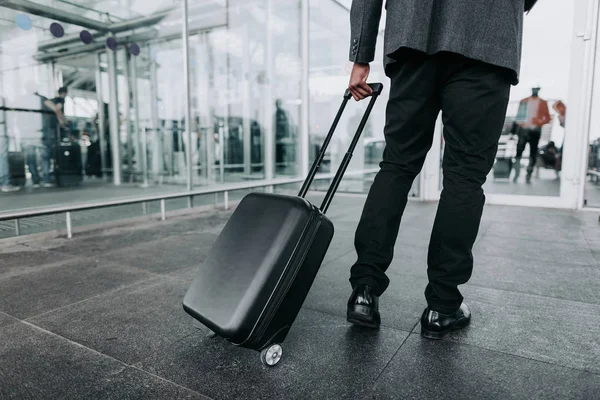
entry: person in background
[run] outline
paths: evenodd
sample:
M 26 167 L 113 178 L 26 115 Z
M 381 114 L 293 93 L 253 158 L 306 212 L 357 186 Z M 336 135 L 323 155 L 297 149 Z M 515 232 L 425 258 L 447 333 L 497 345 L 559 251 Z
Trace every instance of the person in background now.
M 8 136 L 0 136 L 0 192 L 5 193 L 15 192 L 20 190 L 20 187 L 12 185 L 10 181 L 9 151 L 9 140 Z
M 413 181 L 419 173 L 433 141 L 435 123 L 441 110 L 444 125 L 443 188 L 431 236 L 427 261 L 429 282 L 425 290 L 427 305 L 421 317 L 421 336 L 438 340 L 450 332 L 470 325 L 471 313 L 457 287 L 470 279 L 473 269 L 472 249 L 479 230 L 485 199 L 482 187 L 494 163 L 499 140 L 505 119 L 511 85 L 516 85 L 519 80 L 524 12 L 533 6 L 534 1 L 515 0 L 491 1 L 472 0 L 450 1 L 422 0 L 395 0 L 386 2 L 387 16 L 384 42 L 385 72 L 391 80 L 384 132 L 386 145 L 379 171 L 370 189 L 355 235 L 357 260 L 351 269 L 350 278 L 352 292 L 347 304 L 347 320 L 354 324 L 375 328 L 380 327 L 379 298 L 390 284 L 386 271 L 392 261 L 400 224 Z M 352 0 L 350 16 L 351 33 L 349 57 L 354 64 L 348 87 L 355 100 L 360 101 L 373 93 L 367 81 L 374 56 L 382 12 L 383 0 Z
M 50 169 L 51 151 L 56 146 L 60 140 L 59 128 L 66 125 L 66 119 L 63 112 L 65 101 L 68 91 L 66 87 L 61 87 L 58 91 L 58 96 L 50 100 L 42 96 L 42 109 L 44 113 L 42 117 L 42 137 L 41 146 L 39 146 L 42 166 L 43 183 L 44 187 L 53 187 L 50 178 Z M 40 177 L 38 170 L 36 150 L 37 146 L 29 146 L 27 153 L 27 163 L 31 174 L 34 187 L 39 187 L 42 177 Z
M 531 177 L 537 160 L 539 143 L 543 126 L 551 122 L 547 101 L 543 99 L 539 96 L 540 86 L 532 88 L 532 96 L 521 100 L 515 122 L 519 127 L 517 131 L 518 137 L 517 152 L 515 166 L 515 175 L 513 181 L 517 182 L 520 174 L 521 162 L 521 158 L 527 144 L 529 144 L 530 158 L 527 170 L 526 182 L 531 184 Z
M 86 171 L 88 151 L 88 147 L 90 146 L 91 142 L 89 132 L 86 130 L 84 130 L 79 141 L 80 146 L 81 150 L 81 158 L 82 172 L 82 176 L 86 177 Z

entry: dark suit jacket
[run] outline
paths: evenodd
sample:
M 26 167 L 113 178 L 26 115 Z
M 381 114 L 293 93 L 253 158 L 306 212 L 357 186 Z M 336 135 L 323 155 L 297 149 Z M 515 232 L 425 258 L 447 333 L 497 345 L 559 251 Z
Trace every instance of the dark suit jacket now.
M 525 0 L 386 0 L 385 5 L 387 12 L 384 45 L 385 66 L 394 61 L 394 53 L 401 48 L 409 48 L 432 54 L 442 51 L 454 52 L 470 58 L 507 68 L 514 72 L 513 84 L 518 83 L 521 58 L 523 15 L 525 8 Z M 350 61 L 364 63 L 373 61 L 384 0 L 353 0 L 350 13 L 351 30 Z

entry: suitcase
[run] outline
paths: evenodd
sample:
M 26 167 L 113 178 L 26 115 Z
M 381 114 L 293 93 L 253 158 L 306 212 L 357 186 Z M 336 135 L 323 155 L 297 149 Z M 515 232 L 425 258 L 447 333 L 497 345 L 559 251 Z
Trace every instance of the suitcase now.
M 26 182 L 25 155 L 21 152 L 8 152 L 9 176 L 9 181 L 11 185 L 20 187 L 24 187 L 26 184 Z
M 55 174 L 57 185 L 64 187 L 65 186 L 72 186 L 79 185 L 83 179 L 82 169 L 81 150 L 79 143 L 66 142 L 62 142 L 56 147 L 55 156 Z
M 338 187 L 375 102 L 384 87 L 381 83 L 370 84 L 373 94 L 349 148 L 320 207 L 315 206 L 304 198 L 325 154 L 328 145 L 348 101 L 351 97 L 350 92 L 346 91 L 343 101 L 319 154 L 316 158 L 298 196 L 260 193 L 252 193 L 245 196 L 234 211 L 199 270 L 183 300 L 183 309 L 195 319 L 219 336 L 238 346 L 261 352 L 261 361 L 264 365 L 273 366 L 279 362 L 282 352 L 281 346 L 298 314 L 319 269 L 333 237 L 334 226 L 325 214 Z
M 512 158 L 498 158 L 495 162 L 493 168 L 493 175 L 494 179 L 509 179 L 510 175 L 512 171 Z

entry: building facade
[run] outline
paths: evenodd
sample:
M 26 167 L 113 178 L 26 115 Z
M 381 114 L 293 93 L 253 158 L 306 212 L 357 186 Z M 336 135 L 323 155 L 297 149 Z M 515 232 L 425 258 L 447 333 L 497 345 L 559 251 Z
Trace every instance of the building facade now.
M 19 191 L 0 194 L 1 213 L 69 204 L 176 193 L 259 181 L 295 183 L 305 174 L 318 152 L 342 99 L 352 65 L 348 61 L 350 0 L 314 0 L 108 1 L 8 1 L 0 4 L 0 91 L 1 95 L 0 162 Z M 580 209 L 600 206 L 600 72 L 597 61 L 599 0 L 564 1 L 544 0 L 525 19 L 521 83 L 514 87 L 496 162 L 485 187 L 489 203 Z M 374 62 L 370 81 L 382 81 L 386 87 L 359 142 L 341 191 L 366 193 L 384 149 L 383 127 L 388 83 L 382 68 L 382 39 Z M 417 200 L 436 200 L 442 187 L 443 127 L 440 121 L 436 129 L 434 144 L 411 194 Z M 538 143 L 528 141 L 520 158 L 516 157 L 519 134 L 514 125 L 524 118 L 520 111 L 536 87 L 548 107 L 551 120 L 542 126 Z M 326 175 L 336 171 L 367 103 L 349 103 L 320 170 Z M 61 86 L 69 90 L 64 102 L 65 124 L 47 123 L 57 116 L 44 105 L 44 99 L 55 99 Z M 73 168 L 82 170 L 73 187 L 64 183 Z M 49 175 L 49 187 L 34 187 L 36 176 Z M 53 145 L 45 148 L 43 139 L 51 129 Z M 536 162 L 529 180 L 525 172 L 531 159 Z M 515 165 L 521 165 L 521 175 L 515 180 Z M 316 182 L 317 189 L 328 183 L 326 179 Z M 13 178 L 23 170 L 24 180 Z

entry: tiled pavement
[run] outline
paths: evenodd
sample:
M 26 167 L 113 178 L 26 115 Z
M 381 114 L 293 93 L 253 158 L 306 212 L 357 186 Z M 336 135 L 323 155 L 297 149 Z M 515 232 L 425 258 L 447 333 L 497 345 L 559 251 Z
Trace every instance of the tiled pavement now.
M 229 216 L 228 211 L 194 215 L 157 223 L 78 234 L 74 239 L 36 239 L 18 244 L 0 241 L 0 399 L 439 399 L 600 399 L 600 227 L 597 214 L 540 209 L 487 206 L 475 251 L 476 265 L 472 280 L 461 288 L 474 314 L 471 327 L 440 342 L 425 341 L 418 334 L 418 321 L 424 306 L 427 240 L 437 205 L 410 202 L 402 225 L 394 262 L 390 270 L 391 286 L 381 299 L 383 326 L 378 332 L 351 327 L 344 321 L 345 303 L 349 294 L 348 267 L 354 260 L 352 237 L 364 197 L 338 195 L 330 210 L 337 231 L 325 263 L 284 346 L 282 361 L 272 369 L 261 366 L 258 353 L 234 347 L 223 340 L 207 338 L 181 309 L 181 300 L 195 272 Z

